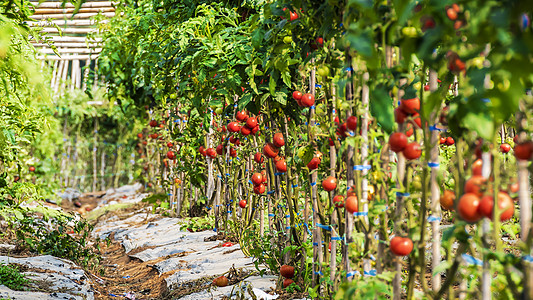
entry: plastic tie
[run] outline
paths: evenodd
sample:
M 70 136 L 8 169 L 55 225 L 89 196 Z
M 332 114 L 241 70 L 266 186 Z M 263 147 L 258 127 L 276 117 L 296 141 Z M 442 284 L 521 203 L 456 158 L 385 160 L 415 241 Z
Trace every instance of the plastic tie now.
M 252 184 L 254 183 L 250 180 L 247 181 L 251 184 Z
M 316 108 L 315 105 L 313 105 L 309 107 L 311 108 L 309 109 L 315 109 Z
M 332 113 L 335 114 L 336 110 L 334 109 L 333 108 Z
M 368 212 L 355 212 L 354 211 L 353 216 L 368 216 Z
M 410 193 L 408 193 L 396 192 L 396 196 L 399 197 L 409 197 L 410 195 Z
M 319 244 L 315 242 L 313 242 L 313 246 L 318 246 Z
M 172 202 L 172 205 L 177 205 L 177 202 Z
M 344 69 L 346 72 L 353 71 L 353 68 L 352 67 L 348 67 Z
M 360 274 L 359 273 L 358 271 L 350 271 L 352 272 L 348 272 L 346 276 L 346 278 L 349 278 L 355 276 L 356 274 Z
M 213 228 L 213 231 L 216 232 L 217 232 L 217 228 Z
M 172 196 L 172 193 L 168 193 L 167 195 L 170 196 Z
M 231 209 L 230 211 L 226 212 L 229 214 L 232 213 Z
M 483 261 L 472 256 L 467 254 L 461 254 L 462 258 L 467 262 L 465 263 L 472 264 L 481 266 L 483 265 Z
M 429 216 L 427 220 L 428 222 L 441 221 L 441 217 L 433 216 Z
M 290 218 L 290 215 L 285 215 L 285 218 Z
M 285 230 L 289 230 L 291 227 L 289 226 L 284 228 L 287 229 Z
M 315 83 L 315 87 L 318 88 L 322 88 L 322 85 L 316 84 Z
M 437 168 L 441 165 L 437 162 L 428 162 L 428 167 L 433 168 Z
M 323 273 L 320 271 L 316 272 L 318 271 L 315 271 L 314 274 L 318 275 L 323 276 Z
M 117 295 L 110 293 L 109 292 L 109 296 L 114 297 L 119 297 Z
M 486 103 L 490 103 L 492 101 L 488 98 L 481 98 L 482 102 Z
M 270 191 L 268 191 L 267 194 L 269 195 L 274 193 L 276 191 L 274 190 Z
M 131 277 L 128 275 L 126 276 L 121 277 L 124 279 L 127 279 Z
M 294 184 L 296 185 L 292 185 L 292 188 L 294 188 L 298 187 L 298 184 Z
M 273 214 L 268 214 L 268 217 L 274 217 L 277 215 Z
M 227 173 L 225 175 L 229 177 L 231 174 Z
M 364 271 L 364 275 L 371 276 L 376 276 L 377 274 L 377 270 L 374 269 L 369 271 Z
M 273 175 L 278 176 L 285 174 L 286 173 L 281 172 L 277 172 Z
M 371 169 L 371 165 L 354 165 L 353 168 L 353 170 L 360 171 L 365 170 L 369 170 Z
M 331 240 L 334 241 L 342 241 L 344 238 L 340 236 L 336 236 L 338 237 L 331 237 Z
M 331 231 L 331 226 L 329 225 L 323 225 L 319 223 L 316 223 L 316 226 L 323 229 L 327 231 Z
M 525 255 L 522 259 L 525 261 L 529 262 L 533 262 L 533 256 L 529 255 Z
M 207 206 L 206 208 L 208 211 L 212 209 L 211 207 Z
M 314 182 L 310 184 L 312 185 L 310 186 L 315 186 L 316 184 L 316 182 Z
M 436 125 L 431 125 L 429 128 L 430 131 L 446 131 L 446 129 L 436 127 Z

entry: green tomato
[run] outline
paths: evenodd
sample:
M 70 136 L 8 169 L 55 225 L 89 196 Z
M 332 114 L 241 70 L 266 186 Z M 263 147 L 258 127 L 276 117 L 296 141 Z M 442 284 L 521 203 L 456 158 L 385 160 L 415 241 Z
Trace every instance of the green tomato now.
M 169 95 L 169 98 L 172 99 L 176 99 L 177 98 L 177 94 L 175 93 L 173 93 Z
M 421 82 L 418 82 L 413 85 L 413 86 L 417 91 L 420 90 L 421 86 Z
M 422 184 L 420 176 L 419 177 L 418 175 L 414 177 L 412 183 L 412 187 L 418 190 L 420 190 L 422 188 Z
M 215 112 L 217 115 L 221 115 L 223 112 L 223 108 L 222 107 L 218 107 L 215 111 Z
M 403 35 L 410 38 L 414 38 L 418 36 L 417 29 L 414 27 L 403 27 L 402 30 L 401 29 Z
M 283 38 L 283 42 L 286 44 L 291 44 L 292 42 L 293 41 L 291 36 L 286 36 Z
M 327 66 L 323 66 L 318 69 L 318 74 L 323 77 L 326 78 L 328 76 L 329 76 L 330 71 L 328 67 Z

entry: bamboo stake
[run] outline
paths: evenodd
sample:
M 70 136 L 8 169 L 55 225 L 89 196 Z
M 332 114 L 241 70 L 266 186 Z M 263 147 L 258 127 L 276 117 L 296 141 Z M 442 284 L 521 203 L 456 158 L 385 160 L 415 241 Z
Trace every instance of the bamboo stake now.
M 368 149 L 369 145 L 368 138 L 368 127 L 369 117 L 368 113 L 369 105 L 369 88 L 367 84 L 369 77 L 369 73 L 365 72 L 363 75 L 362 98 L 363 114 L 361 120 L 362 124 L 361 129 L 362 140 L 361 155 L 361 162 L 363 166 L 361 176 L 362 174 L 362 199 L 359 200 L 363 203 L 363 209 L 362 211 L 364 215 L 363 221 L 367 224 L 369 224 L 368 215 L 368 181 L 367 177 L 368 173 L 367 165 L 369 164 L 368 159 Z M 363 260 L 363 267 L 364 275 L 368 275 L 370 271 L 370 259 L 365 257 Z M 369 236 L 372 233 L 368 232 Z
M 333 211 L 331 215 L 331 242 L 330 265 L 330 279 L 333 285 L 333 290 L 336 290 L 336 286 L 337 286 L 335 281 L 337 268 L 336 261 L 337 245 L 337 241 L 333 239 L 339 237 L 336 230 L 338 222 L 337 219 L 337 213 L 338 209 L 335 206 L 333 199 L 335 195 L 335 190 L 330 193 L 330 206 L 332 207 Z M 336 164 L 337 156 L 335 144 L 331 145 L 330 143 L 330 176 L 336 177 Z M 336 95 L 336 87 L 333 83 L 331 88 L 332 104 L 332 109 L 331 118 L 332 124 L 335 119 Z
M 352 278 L 355 274 L 352 269 L 349 257 L 348 248 L 349 244 L 354 242 L 352 235 L 354 224 L 354 216 L 345 210 L 345 242 L 342 248 L 343 265 L 347 273 L 347 281 L 352 281 Z M 350 188 L 354 186 L 353 158 L 354 154 L 354 150 L 352 146 L 348 146 L 346 152 L 346 169 L 347 187 Z M 349 68 L 347 75 L 348 81 L 346 85 L 346 101 L 351 104 L 353 100 L 353 76 L 352 59 L 347 50 L 346 55 L 346 61 L 348 62 Z M 353 114 L 350 108 L 346 114 L 346 118 L 350 117 Z
M 98 132 L 98 119 L 99 118 L 95 117 L 94 122 L 93 144 L 93 176 L 92 191 L 96 193 L 97 188 L 96 183 L 97 185 L 97 148 L 98 136 L 97 138 Z

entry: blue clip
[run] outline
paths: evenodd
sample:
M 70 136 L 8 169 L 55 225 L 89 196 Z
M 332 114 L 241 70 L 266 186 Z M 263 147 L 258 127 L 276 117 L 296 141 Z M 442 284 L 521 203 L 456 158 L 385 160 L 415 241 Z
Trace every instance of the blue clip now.
M 331 237 L 332 242 L 333 241 L 338 241 L 336 240 L 340 241 L 345 239 L 344 238 L 339 236 L 335 237 Z
M 294 184 L 296 185 L 292 185 L 292 188 L 294 188 L 298 187 L 298 184 Z
M 364 273 L 364 275 L 372 276 L 376 276 L 377 274 L 377 270 L 374 269 L 367 272 L 366 270 Z
M 291 228 L 290 226 L 289 226 L 284 229 L 288 229 L 287 230 Z
M 368 216 L 368 212 L 355 212 L 354 211 L 353 216 Z
M 358 271 L 350 271 L 352 272 L 348 272 L 346 276 L 346 278 L 349 278 L 355 276 L 356 274 L 360 274 L 359 273 Z
M 371 169 L 371 165 L 354 165 L 353 170 L 361 171 L 364 170 L 369 170 Z
M 285 215 L 285 218 L 290 218 L 290 215 Z
M 428 222 L 441 221 L 441 217 L 433 216 L 429 216 L 427 220 Z
M 399 197 L 409 197 L 410 195 L 410 193 L 408 193 L 396 192 L 396 196 Z
M 317 242 L 313 242 L 313 246 L 318 246 L 319 244 Z
M 274 190 L 270 191 L 268 191 L 267 194 L 269 194 L 269 195 L 274 193 L 276 191 Z
M 429 127 L 430 131 L 446 131 L 446 129 L 436 127 L 436 125 L 432 125 Z
M 274 217 L 277 215 L 273 214 L 268 214 L 268 217 Z
M 316 272 L 315 270 L 314 274 L 318 275 L 323 276 L 323 273 L 320 271 Z
M 353 71 L 353 68 L 352 67 L 348 67 L 344 69 L 346 72 Z
M 533 256 L 529 255 L 525 255 L 522 259 L 525 261 L 529 262 L 533 262 Z
M 331 226 L 329 225 L 324 225 L 317 223 L 316 222 L 316 226 L 323 229 L 327 231 L 331 231 Z
M 437 168 L 441 165 L 437 162 L 428 162 L 428 167 L 433 168 Z
M 316 184 L 316 182 L 314 182 L 310 184 L 312 185 L 310 186 L 315 186 Z
M 285 174 L 282 172 L 277 172 L 273 175 L 278 176 Z
M 483 261 L 472 256 L 467 254 L 462 254 L 462 258 L 467 262 L 465 263 L 472 264 L 481 266 L 483 265 Z
M 322 86 L 323 85 L 315 84 L 316 89 L 317 88 L 321 88 Z
M 313 105 L 309 108 L 311 109 L 315 109 L 315 105 Z
M 231 211 L 230 209 L 227 213 L 229 214 L 233 212 Z
M 251 184 L 253 184 L 251 180 L 247 181 Z

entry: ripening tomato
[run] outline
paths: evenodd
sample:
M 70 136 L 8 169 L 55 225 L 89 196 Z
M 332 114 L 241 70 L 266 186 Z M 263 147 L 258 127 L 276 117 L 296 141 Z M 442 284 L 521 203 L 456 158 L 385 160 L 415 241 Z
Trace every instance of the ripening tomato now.
M 149 123 L 150 126 L 152 127 L 156 127 L 158 126 L 158 122 L 155 120 L 151 120 Z
M 413 125 L 410 123 L 408 123 L 405 130 L 405 133 L 407 137 L 411 137 L 414 133 Z
M 344 198 L 346 198 L 342 195 L 336 195 L 333 199 L 333 203 L 335 207 L 340 208 L 344 207 Z
M 526 141 L 528 142 L 523 142 L 515 145 L 514 150 L 514 154 L 517 159 L 522 160 L 529 160 L 532 158 L 533 152 L 533 142 L 531 141 Z
M 314 95 L 310 94 L 311 93 L 307 93 L 303 95 L 300 101 L 303 107 L 310 107 L 314 105 L 315 103 L 315 99 Z
M 248 117 L 248 116 L 245 110 L 241 110 L 243 111 L 237 111 L 235 118 L 239 121 L 245 121 Z
M 396 123 L 401 124 L 403 124 L 407 118 L 407 114 L 399 107 L 394 110 L 394 114 Z
M 285 173 L 287 170 L 287 165 L 285 160 L 284 159 L 280 159 L 282 160 L 277 161 L 275 165 L 275 166 L 278 171 L 278 172 Z
M 274 158 L 278 155 L 279 151 L 279 148 L 275 147 L 273 144 L 269 143 L 268 143 L 264 146 L 263 151 L 264 155 L 269 158 Z
M 255 162 L 260 164 L 264 162 L 264 159 L 261 153 L 259 152 L 257 152 L 254 156 L 254 160 Z
M 404 155 L 406 159 L 411 160 L 418 159 L 421 155 L 422 150 L 418 142 L 408 143 L 407 145 L 402 152 Z
M 341 123 L 337 129 L 336 133 L 343 138 L 344 138 L 348 135 L 346 135 L 347 129 L 347 125 L 346 123 L 342 123 L 342 125 Z
M 351 116 L 347 118 L 346 122 L 346 126 L 349 130 L 353 131 L 356 130 L 357 126 L 357 117 L 355 116 Z
M 500 151 L 505 154 L 509 152 L 511 150 L 511 146 L 509 144 L 505 143 L 504 143 L 500 145 Z
M 473 176 L 465 182 L 464 191 L 466 193 L 472 193 L 480 197 L 484 194 L 483 193 L 482 191 L 484 186 L 487 181 L 487 179 L 482 176 Z
M 294 91 L 292 95 L 294 99 L 298 101 L 301 100 L 301 99 L 303 95 L 300 91 Z
M 252 182 L 254 185 L 258 185 L 262 183 L 263 183 L 263 175 L 260 174 L 262 173 L 254 173 L 254 175 L 252 175 Z
M 328 176 L 325 180 L 322 181 L 322 187 L 327 191 L 332 191 L 336 188 L 337 182 L 336 178 L 332 176 Z
M 291 266 L 287 265 L 282 265 L 280 268 L 280 274 L 285 278 L 289 278 L 289 279 L 294 277 L 295 273 L 295 268 Z
M 396 236 L 391 239 L 390 244 L 390 249 L 393 254 L 397 256 L 406 256 L 410 254 L 413 249 L 413 243 L 411 239 L 407 237 L 404 237 Z
M 420 108 L 420 102 L 419 98 L 413 98 L 411 99 L 403 99 L 400 101 L 400 105 L 399 108 L 404 112 L 407 114 L 412 114 L 410 115 L 417 113 Z
M 459 200 L 457 208 L 459 214 L 462 219 L 470 223 L 474 223 L 480 220 L 482 216 L 478 211 L 480 204 L 480 198 L 476 194 L 472 193 L 465 193 Z
M 353 213 L 358 212 L 358 200 L 356 196 L 355 195 L 351 195 L 347 197 L 344 204 L 347 211 L 353 214 Z
M 458 15 L 457 14 L 457 10 L 456 12 L 453 8 L 449 7 L 451 8 L 446 9 L 446 13 L 448 18 L 453 21 L 455 21 L 457 19 Z
M 514 205 L 513 201 L 507 193 L 503 192 L 498 192 L 498 205 L 500 213 L 500 221 L 506 221 L 511 219 L 514 213 Z M 492 196 L 487 195 L 480 199 L 480 204 L 478 209 L 480 214 L 484 216 L 493 220 L 493 213 L 494 201 Z
M 265 185 L 261 184 L 254 186 L 253 190 L 255 194 L 263 194 L 265 191 L 266 190 Z
M 211 148 L 207 148 L 209 149 L 206 149 L 206 155 L 210 157 L 211 158 L 216 158 L 217 154 L 215 149 Z
M 149 136 L 153 139 L 156 139 L 160 136 L 156 133 L 154 133 Z
M 454 192 L 450 190 L 445 190 L 443 194 L 440 198 L 440 203 L 441 207 L 445 210 L 453 210 L 454 206 L 454 202 L 456 197 Z
M 249 117 L 246 121 L 246 126 L 251 129 L 255 128 L 258 124 L 257 118 L 253 117 Z
M 247 205 L 247 201 L 243 199 L 243 201 L 242 199 L 239 203 L 239 206 L 244 209 L 244 207 L 245 209 Z
M 279 133 L 275 133 L 272 140 L 274 145 L 279 148 L 280 148 L 285 145 L 285 143 L 284 139 L 283 134 L 278 132 Z
M 175 159 L 175 153 L 172 151 L 168 151 L 166 155 L 168 159 L 173 160 Z
M 399 152 L 403 151 L 406 147 L 408 143 L 407 136 L 403 133 L 399 132 L 395 132 L 389 137 L 389 141 L 390 149 L 394 152 Z
M 218 155 L 223 155 L 224 153 L 224 148 L 225 148 L 223 144 L 219 144 L 216 148 L 216 151 Z
M 314 170 L 318 168 L 318 166 L 321 162 L 321 160 L 317 157 L 313 157 L 311 161 L 307 164 L 307 166 L 309 169 L 310 170 Z

